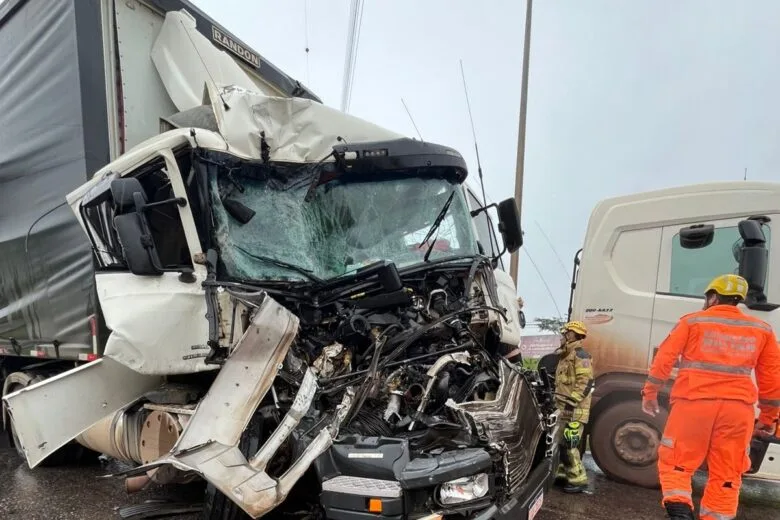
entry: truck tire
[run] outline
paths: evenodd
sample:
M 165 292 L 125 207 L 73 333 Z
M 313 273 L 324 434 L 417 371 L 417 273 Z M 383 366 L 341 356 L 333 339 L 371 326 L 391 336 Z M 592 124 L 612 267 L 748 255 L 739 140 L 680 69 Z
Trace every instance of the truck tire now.
M 45 467 L 53 467 L 77 463 L 85 459 L 90 451 L 73 441 L 59 449 L 42 461 L 38 466 Z M 10 374 L 6 379 L 4 385 L 6 395 L 26 387 L 37 383 L 47 378 L 43 375 L 30 372 L 16 372 Z M 10 415 L 6 417 L 8 434 L 9 439 L 22 460 L 27 460 L 18 440 L 12 417 Z
M 655 489 L 659 487 L 657 463 L 657 452 L 668 413 L 663 407 L 659 416 L 650 417 L 641 410 L 641 401 L 637 399 L 630 399 L 615 403 L 599 413 L 593 423 L 589 438 L 591 454 L 599 468 L 612 480 L 647 488 Z

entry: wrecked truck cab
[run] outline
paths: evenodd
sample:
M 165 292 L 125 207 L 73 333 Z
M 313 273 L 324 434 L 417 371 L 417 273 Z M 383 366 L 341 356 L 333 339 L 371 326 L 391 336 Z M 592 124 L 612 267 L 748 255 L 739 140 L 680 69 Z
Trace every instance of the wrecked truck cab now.
M 96 250 L 98 294 L 111 332 L 104 359 L 12 395 L 7 398 L 30 462 L 74 437 L 85 446 L 137 465 L 123 475 L 132 482 L 184 483 L 197 475 L 207 481 L 210 513 L 239 508 L 256 519 L 294 500 L 297 509 L 319 510 L 328 518 L 361 518 L 368 514 L 386 518 L 515 518 L 538 508 L 551 477 L 556 451 L 553 437 L 556 420 L 548 385 L 536 374 L 511 364 L 501 357 L 519 342 L 518 308 L 504 272 L 495 268 L 499 250 L 473 223 L 482 212 L 470 208 L 464 160 L 452 149 L 406 139 L 352 140 L 347 147 L 335 139 L 325 160 L 289 161 L 264 137 L 258 141 L 259 157 L 240 153 L 211 131 L 175 129 L 125 155 L 68 198 Z M 137 376 L 108 407 L 102 401 L 50 433 L 22 409 L 43 392 L 63 392 L 87 373 L 98 394 Z M 499 219 L 517 218 L 503 203 Z M 503 233 L 519 230 L 517 222 L 503 223 Z M 110 367 L 114 380 L 104 381 L 98 374 Z M 307 475 L 314 476 L 315 488 L 300 485 Z M 518 236 L 505 236 L 503 242 L 518 247 Z M 38 417 L 46 404 L 37 399 Z

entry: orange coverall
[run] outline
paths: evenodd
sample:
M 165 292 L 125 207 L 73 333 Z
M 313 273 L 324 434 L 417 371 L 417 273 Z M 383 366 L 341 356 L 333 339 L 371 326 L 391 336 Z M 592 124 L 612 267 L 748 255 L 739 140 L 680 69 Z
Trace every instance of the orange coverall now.
M 735 518 L 737 510 L 742 474 L 750 468 L 749 452 L 755 417 L 755 404 L 758 399 L 761 424 L 772 425 L 780 410 L 780 348 L 772 328 L 764 322 L 743 312 L 736 306 L 716 305 L 704 310 L 683 316 L 659 349 L 650 369 L 642 394 L 646 400 L 657 399 L 658 392 L 669 377 L 679 357 L 679 371 L 671 392 L 671 410 L 659 449 L 658 467 L 664 502 L 683 502 L 693 507 L 691 495 L 691 477 L 706 459 L 709 477 L 701 503 L 700 518 L 719 520 Z M 753 382 L 751 375 L 754 368 L 758 387 Z

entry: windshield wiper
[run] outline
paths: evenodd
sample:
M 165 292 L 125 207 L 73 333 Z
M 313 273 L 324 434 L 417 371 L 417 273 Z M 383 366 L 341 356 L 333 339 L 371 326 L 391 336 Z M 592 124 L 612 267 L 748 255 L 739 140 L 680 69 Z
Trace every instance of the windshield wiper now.
M 233 247 L 254 259 L 262 261 L 299 273 L 311 281 L 318 283 L 323 283 L 323 279 L 316 276 L 309 270 L 299 266 L 292 264 L 270 257 L 262 255 L 257 255 L 248 251 L 240 246 L 234 245 Z
M 438 230 L 447 213 L 455 194 L 455 190 L 453 190 L 444 205 L 439 212 L 436 217 L 424 239 L 423 239 L 418 247 L 422 247 Z M 424 257 L 424 261 L 427 262 L 435 244 L 435 239 L 429 245 Z
M 325 161 L 333 156 L 337 164 L 344 158 L 334 150 L 312 166 L 313 178 L 304 197 L 304 202 L 309 202 L 313 199 L 317 187 L 323 184 L 325 184 L 342 176 L 342 171 L 337 170 L 325 173 L 324 170 Z

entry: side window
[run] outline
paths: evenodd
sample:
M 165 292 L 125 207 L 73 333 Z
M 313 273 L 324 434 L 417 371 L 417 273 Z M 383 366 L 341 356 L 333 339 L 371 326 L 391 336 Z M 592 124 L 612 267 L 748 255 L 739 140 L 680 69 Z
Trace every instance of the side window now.
M 484 249 L 486 255 L 491 256 L 497 255 L 502 249 L 498 242 L 499 238 L 497 230 L 488 212 L 483 212 L 473 218 L 477 234 L 477 238 Z M 468 199 L 469 205 L 472 210 L 482 207 L 482 204 L 470 190 L 466 190 Z M 504 271 L 503 259 L 499 259 L 499 267 Z
M 88 229 L 99 268 L 106 269 L 127 269 L 122 249 L 113 223 L 115 214 L 115 205 L 107 185 L 105 191 L 82 205 L 81 212 Z M 163 268 L 192 267 L 191 257 L 177 205 L 170 204 L 150 209 L 146 214 L 153 242 Z M 175 197 L 163 160 L 145 166 L 129 175 L 141 181 L 148 203 L 158 202 Z
M 150 210 L 146 214 L 149 226 L 159 259 L 163 268 L 192 267 L 191 256 L 177 205 L 167 204 Z M 162 167 L 143 173 L 137 176 L 150 203 L 159 202 L 175 197 L 167 171 Z
M 104 191 L 99 197 L 91 200 L 86 204 L 82 205 L 81 212 L 86 225 L 88 234 L 93 244 L 93 248 L 99 268 L 108 269 L 127 269 L 118 237 L 113 225 L 114 210 L 113 201 L 108 191 Z
M 735 253 L 741 242 L 741 238 L 737 226 L 715 228 L 714 237 L 712 243 L 705 247 L 697 249 L 685 249 L 680 245 L 679 234 L 674 235 L 672 244 L 670 282 L 669 293 L 676 295 L 691 296 L 701 296 L 709 282 L 718 275 L 728 273 L 737 273 L 738 265 Z M 770 241 L 770 226 L 764 226 L 764 230 L 767 240 L 767 248 Z
M 495 253 L 494 245 L 492 240 L 489 226 L 491 225 L 487 212 L 483 212 L 473 218 L 473 220 L 476 228 L 477 238 L 487 255 L 494 255 Z M 482 207 L 482 205 L 472 192 L 467 189 L 467 193 L 469 204 L 472 210 Z

